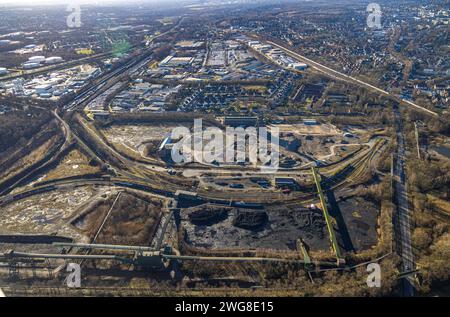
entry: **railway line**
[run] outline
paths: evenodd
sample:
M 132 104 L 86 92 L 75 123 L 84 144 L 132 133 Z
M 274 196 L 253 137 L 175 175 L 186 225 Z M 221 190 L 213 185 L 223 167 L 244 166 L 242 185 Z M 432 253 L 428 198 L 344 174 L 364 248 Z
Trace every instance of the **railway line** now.
M 68 151 L 72 145 L 71 141 L 66 137 L 65 138 L 64 142 L 59 142 L 52 148 L 49 151 L 44 157 L 34 164 L 27 168 L 19 172 L 19 178 L 17 179 L 11 178 L 6 182 L 2 184 L 2 189 L 0 189 L 0 196 L 7 194 L 17 187 L 24 183 L 38 173 L 43 170 L 49 168 L 52 164 L 56 162 L 60 159 L 62 155 Z M 16 175 L 13 177 L 17 178 Z
M 14 265 L 15 269 L 20 270 L 23 277 L 34 277 L 39 276 L 52 279 L 57 278 L 63 270 L 64 264 L 54 269 L 48 266 L 48 260 L 101 260 L 114 261 L 125 264 L 134 264 L 133 273 L 128 269 L 124 270 L 118 269 L 117 276 L 135 275 L 141 271 L 135 272 L 136 268 L 151 268 L 160 270 L 171 269 L 171 261 L 219 262 L 223 263 L 230 262 L 237 263 L 241 262 L 276 263 L 290 263 L 304 266 L 306 272 L 319 272 L 331 270 L 352 270 L 366 263 L 351 266 L 325 261 L 313 261 L 306 259 L 276 257 L 224 256 L 210 256 L 180 255 L 177 250 L 164 248 L 160 251 L 147 247 L 94 244 L 60 243 L 54 243 L 55 246 L 64 247 L 94 250 L 99 249 L 122 252 L 120 255 L 110 254 L 68 254 L 60 253 L 44 254 L 20 252 L 10 252 L 0 255 L 0 260 L 7 264 L 6 269 L 13 264 L 9 263 L 19 263 L 23 261 L 35 264 L 31 265 L 21 266 Z M 45 295 L 48 291 L 57 293 L 61 292 L 64 296 L 75 293 L 96 292 L 106 294 L 115 289 L 120 294 L 132 292 L 140 293 L 147 292 L 147 288 L 140 289 L 125 287 L 83 287 L 75 289 L 70 289 L 51 286 L 25 288 L 21 290 L 19 285 L 12 288 L 6 286 L 5 291 L 12 296 L 17 289 L 25 294 L 36 293 Z M 182 288 L 177 291 L 197 291 L 200 289 Z M 133 257 L 126 256 L 123 252 L 134 253 Z M 387 254 L 373 261 L 378 261 L 391 254 Z M 37 263 L 43 263 L 45 266 L 36 266 Z M 5 266 L 1 265 L 0 273 Z M 221 289 L 214 288 L 213 292 Z M 98 269 L 86 269 L 90 271 Z
M 302 265 L 308 270 L 315 268 L 334 267 L 339 265 L 333 262 L 304 260 L 297 258 L 273 257 L 267 256 L 263 257 L 259 256 L 219 256 L 189 255 L 181 255 L 179 251 L 165 245 L 160 251 L 149 247 L 139 246 L 94 244 L 70 243 L 54 243 L 53 245 L 57 247 L 68 248 L 73 252 L 74 249 L 87 250 L 84 254 L 74 253 L 41 253 L 19 252 L 11 250 L 0 255 L 0 260 L 10 266 L 17 267 L 17 263 L 25 262 L 42 263 L 48 263 L 47 260 L 60 260 L 64 261 L 73 260 L 79 260 L 84 261 L 89 260 L 96 261 L 100 261 L 104 260 L 113 261 L 123 264 L 132 264 L 137 268 L 159 270 L 163 270 L 171 268 L 173 263 L 189 261 L 210 262 L 234 262 L 281 263 L 289 263 Z M 120 254 L 92 254 L 91 251 L 100 249 L 110 253 L 116 251 L 120 252 Z M 20 267 L 23 269 L 29 269 L 34 270 L 40 268 L 34 265 L 30 267 Z M 58 273 L 58 269 L 54 269 L 53 272 Z
M 127 170 L 122 169 L 121 166 L 114 166 L 121 176 L 121 182 L 114 185 L 129 187 L 159 194 L 171 196 L 176 190 L 183 189 L 190 189 L 179 184 L 175 185 L 178 182 L 175 176 L 165 175 L 164 171 L 168 172 L 166 168 L 149 164 L 135 161 L 125 157 L 104 140 L 94 131 L 83 122 L 80 123 L 87 134 L 99 145 L 92 149 L 93 146 L 88 146 L 84 140 L 70 129 L 69 124 L 62 119 L 55 110 L 53 113 L 61 125 L 67 142 L 70 139 L 74 139 L 83 150 L 88 153 L 90 157 L 102 162 L 102 156 L 97 149 L 101 148 L 105 151 L 106 155 L 110 155 L 124 166 L 127 166 Z M 231 197 L 231 201 L 240 199 L 245 200 L 261 200 L 258 193 L 236 193 L 231 192 L 226 194 Z M 281 171 L 290 174 L 299 174 L 304 175 L 308 167 L 296 167 L 292 169 L 281 169 Z M 225 195 L 219 191 L 213 192 L 210 191 L 201 193 L 206 196 L 214 197 L 218 199 L 225 198 Z M 266 203 L 272 200 L 278 201 L 280 198 L 278 193 L 273 194 L 269 193 L 262 201 Z M 348 164 L 352 163 L 360 158 L 359 152 L 349 157 Z M 104 179 L 98 180 L 90 180 L 87 183 L 107 183 Z M 321 167 L 320 169 L 324 176 L 328 174 L 327 167 Z M 244 169 L 239 168 L 235 170 L 226 170 L 229 172 L 242 172 Z M 76 186 L 83 182 L 80 180 L 71 182 Z M 36 191 L 30 190 L 29 194 L 39 193 L 38 188 Z M 283 200 L 289 200 L 295 197 L 283 197 Z M 305 195 L 296 195 L 295 198 L 301 198 Z M 53 188 L 48 186 L 46 190 L 52 190 Z M 151 187 L 143 184 L 147 184 L 152 183 Z M 58 181 L 59 185 L 63 185 L 63 183 Z M 156 182 L 160 186 L 155 186 Z M 45 192 L 45 187 L 41 189 Z M 203 190 L 198 189 L 200 193 Z M 336 164 L 332 163 L 330 166 Z M 26 196 L 28 194 L 22 193 Z
M 407 105 L 423 112 L 429 115 L 435 116 L 435 117 L 439 116 L 439 113 L 428 109 L 422 106 L 416 104 L 411 101 L 402 98 L 384 90 L 377 87 L 371 84 L 360 80 L 354 77 L 350 76 L 319 63 L 312 60 L 304 56 L 297 53 L 286 47 L 276 43 L 272 41 L 265 41 L 265 42 L 278 48 L 282 50 L 289 55 L 309 65 L 314 69 L 332 78 L 337 80 L 341 80 L 358 85 L 375 92 L 379 93 L 381 96 L 388 97 L 396 101 L 403 103 Z M 263 41 L 263 39 L 259 39 Z
M 79 179 L 68 179 L 47 181 L 46 185 L 39 187 L 39 184 L 35 184 L 37 188 L 7 197 L 2 197 L 0 203 L 6 204 L 36 194 L 42 193 L 47 191 L 89 185 L 105 185 L 135 189 L 158 195 L 163 198 L 173 197 L 174 192 L 166 188 L 163 190 L 154 188 L 144 179 L 138 179 L 140 180 L 109 177 L 86 179 L 81 178 Z M 259 262 L 285 262 L 286 259 L 274 258 L 242 257 L 234 257 L 182 256 L 178 254 L 172 255 L 163 255 L 164 260 L 194 261 L 192 260 L 220 262 L 222 261 L 229 262 L 243 261 L 248 262 L 254 261 Z M 93 260 L 97 259 L 118 261 L 124 263 L 132 263 L 129 259 L 114 255 L 101 255 L 101 257 L 90 257 L 91 254 L 80 255 L 76 254 L 66 256 L 61 254 L 47 255 L 16 253 L 16 257 L 39 259 L 66 259 Z M 385 140 L 381 139 L 376 142 L 374 147 L 366 152 L 355 158 L 351 161 L 355 164 L 355 171 L 362 173 L 366 170 L 365 167 L 369 166 L 368 162 L 376 155 L 378 148 L 378 144 L 382 144 Z M 228 199 L 220 200 L 214 199 L 210 195 L 202 198 L 206 201 L 211 200 L 217 203 L 229 205 L 233 203 Z M 335 183 L 331 188 L 336 188 L 346 183 L 344 174 L 344 181 Z M 304 198 L 314 198 L 315 193 L 305 193 Z M 330 265 L 330 263 L 315 263 L 319 265 Z M 305 264 L 300 260 L 294 262 L 300 264 Z M 340 266 L 339 262 L 334 264 Z M 337 174 L 339 177 L 340 170 Z M 286 262 L 292 262 L 291 260 Z
M 116 261 L 126 264 L 149 266 L 169 261 L 241 262 L 278 263 L 293 263 L 306 266 L 306 264 L 318 267 L 340 267 L 344 265 L 337 244 L 333 229 L 326 211 L 326 203 L 322 194 L 321 183 L 328 189 L 337 189 L 359 181 L 366 175 L 371 163 L 380 148 L 387 142 L 381 137 L 366 149 L 359 151 L 341 162 L 327 166 L 317 167 L 321 174 L 326 177 L 324 181 L 320 180 L 314 168 L 311 174 L 315 181 L 323 208 L 332 244 L 337 262 L 315 261 L 276 257 L 180 255 L 179 252 L 167 253 L 163 250 L 139 247 L 127 249 L 135 253 L 133 257 L 111 254 L 93 254 L 89 251 L 84 254 L 43 253 L 10 252 L 0 257 L 9 260 L 77 260 L 105 260 Z M 70 122 L 66 122 L 55 109 L 54 114 L 61 126 L 65 139 L 59 154 L 75 140 L 88 154 L 92 158 L 103 161 L 98 152 L 104 150 L 127 168 L 122 170 L 119 166 L 112 166 L 119 171 L 117 176 L 94 177 L 88 179 L 84 176 L 67 179 L 57 179 L 48 181 L 44 184 L 36 183 L 30 188 L 14 194 L 0 196 L 0 206 L 15 202 L 28 197 L 54 190 L 71 189 L 82 186 L 103 185 L 121 188 L 128 188 L 149 193 L 165 199 L 174 197 L 175 192 L 179 190 L 189 190 L 188 186 L 177 184 L 177 178 L 166 175 L 167 169 L 160 166 L 152 171 L 155 165 L 133 161 L 123 155 L 109 144 L 85 123 L 81 122 L 81 126 L 89 135 L 95 139 L 95 144 L 89 144 L 79 135 L 71 129 Z M 274 204 L 285 202 L 298 204 L 299 199 L 307 200 L 316 198 L 316 193 L 311 192 L 299 193 L 295 195 L 285 196 L 278 192 L 271 192 L 262 196 L 260 192 L 228 192 L 199 190 L 199 197 L 206 202 L 212 202 L 232 206 L 246 206 L 245 204 L 267 203 Z M 82 109 L 103 92 L 121 75 L 131 74 L 139 69 L 147 63 L 151 57 L 152 52 L 147 52 L 139 58 L 129 61 L 124 65 L 101 77 L 85 91 L 76 97 L 71 104 L 63 108 L 63 111 L 70 112 Z M 66 244 L 72 248 L 78 247 L 90 250 L 95 249 L 116 249 L 112 246 Z M 303 176 L 309 167 L 297 167 L 293 169 L 283 169 L 282 172 Z M 113 207 L 111 207 L 92 241 L 95 241 Z M 181 23 L 182 18 L 174 28 L 158 36 L 162 36 L 173 31 Z M 86 292 L 102 290 L 100 288 L 83 288 Z M 49 287 L 41 289 L 50 292 L 55 289 Z M 382 93 L 389 94 L 373 86 L 370 89 L 377 89 Z M 335 71 L 334 76 L 346 75 Z M 315 67 L 324 72 L 323 65 Z M 354 82 L 359 80 L 352 78 L 346 78 Z M 102 146 L 102 150 L 98 150 L 97 144 Z M 158 242 L 158 249 L 164 247 Z M 248 169 L 237 168 L 241 172 Z M 119 193 L 114 202 L 113 206 L 119 197 Z M 125 250 L 118 245 L 118 250 Z M 360 81 L 361 85 L 369 85 Z M 34 287 L 31 291 L 39 289 Z M 7 292 L 12 291 L 8 287 Z
M 99 79 L 85 91 L 77 96 L 71 103 L 63 108 L 64 110 L 69 111 L 73 111 L 77 109 L 80 109 L 85 106 L 88 102 L 92 100 L 99 95 L 102 88 L 111 80 L 119 75 L 129 72 L 132 73 L 146 64 L 152 52 L 148 51 L 137 58 L 130 59 L 126 64 L 106 74 L 101 78 Z M 167 31 L 153 37 L 149 40 L 147 40 L 141 45 L 141 49 L 145 50 L 148 45 L 158 38 L 162 37 L 172 32 L 178 28 L 181 24 L 185 17 L 181 17 L 177 24 L 173 27 Z
M 247 262 L 270 263 L 295 263 L 300 265 L 316 267 L 319 269 L 338 267 L 342 266 L 342 263 L 336 262 L 310 261 L 306 265 L 305 260 L 268 257 L 230 256 L 196 256 L 175 254 L 153 253 L 156 252 L 147 250 L 146 252 L 153 252 L 152 256 L 161 259 L 156 262 L 172 261 L 229 262 Z M 165 197 L 173 197 L 173 192 L 166 188 L 163 190 L 155 188 L 144 179 L 129 179 L 109 177 L 86 180 L 85 179 L 55 180 L 43 187 L 34 188 L 32 194 L 41 193 L 48 190 L 54 190 L 62 188 L 72 188 L 75 186 L 83 186 L 89 184 L 108 185 L 112 185 L 116 187 L 126 187 L 141 190 Z M 39 254 L 33 253 L 15 252 L 14 258 L 19 259 L 46 260 L 60 260 L 64 261 L 71 260 L 103 260 L 114 261 L 126 264 L 136 264 L 136 258 L 130 258 L 119 255 L 102 254 L 98 255 L 90 254 Z M 356 166 L 355 170 L 365 170 L 365 167 L 369 166 L 368 162 L 376 155 L 377 143 L 374 147 L 361 155 L 353 158 L 352 162 Z M 87 288 L 79 291 L 84 292 L 107 292 L 107 289 L 91 289 Z M 41 294 L 52 290 L 51 288 L 37 291 L 34 287 L 29 292 L 38 292 Z M 19 196 L 15 196 L 9 198 L 9 202 L 23 198 Z M 304 196 L 314 197 L 316 195 L 311 193 Z M 228 199 L 221 202 L 225 204 L 230 204 Z M 341 186 L 344 182 L 333 185 L 334 187 Z M 28 196 L 30 192 L 17 194 Z M 123 289 L 121 292 L 125 293 L 130 290 Z M 27 290 L 23 290 L 22 294 L 26 294 Z M 138 291 L 142 295 L 146 291 Z M 151 259 L 148 263 L 155 263 Z M 212 199 L 209 194 L 207 199 Z M 381 143 L 385 140 L 380 140 Z M 33 270 L 33 267 L 28 270 Z M 7 288 L 6 292 L 10 291 Z
M 152 288 L 134 287 L 83 286 L 80 288 L 72 288 L 53 286 L 33 286 L 32 288 L 24 286 L 12 287 L 3 287 L 5 293 L 9 296 L 59 296 L 63 297 L 74 296 L 140 296 L 174 296 L 174 291 L 163 288 L 158 289 L 153 287 Z M 217 296 L 223 296 L 235 294 L 238 291 L 249 296 L 257 294 L 263 296 L 270 296 L 275 293 L 280 293 L 280 289 L 263 287 L 259 286 L 254 287 L 242 288 L 231 287 L 207 288 L 200 287 L 196 288 L 184 287 L 179 287 L 176 292 L 175 296 L 204 296 L 205 293 Z M 297 288 L 283 288 L 283 292 L 288 296 L 298 296 L 299 292 Z
M 116 177 L 111 176 L 86 178 L 82 176 L 64 179 L 49 180 L 42 184 L 34 183 L 33 188 L 11 195 L 0 197 L 0 205 L 10 203 L 28 197 L 50 191 L 92 185 L 103 185 L 121 188 L 128 188 L 142 191 L 162 197 L 172 197 L 177 190 L 187 190 L 182 186 L 173 183 L 165 182 L 160 185 L 150 182 L 148 178 L 138 177 L 128 172 L 126 176 Z M 385 140 L 381 139 L 374 147 L 359 155 L 337 169 L 318 168 L 319 172 L 327 178 L 323 182 L 325 187 L 336 190 L 343 187 L 350 183 L 357 183 L 364 175 L 370 166 L 369 162 L 377 155 L 379 149 L 385 145 Z M 245 193 L 237 192 L 224 193 L 219 191 L 211 192 L 204 192 L 199 189 L 199 196 L 206 201 L 222 201 L 225 203 L 245 201 L 252 202 L 259 202 L 263 203 L 271 200 L 273 204 L 281 200 L 286 201 L 302 199 L 310 199 L 314 197 L 314 193 L 300 193 L 291 197 L 281 196 L 279 192 L 268 193 L 262 198 L 259 192 L 253 193 L 249 192 Z

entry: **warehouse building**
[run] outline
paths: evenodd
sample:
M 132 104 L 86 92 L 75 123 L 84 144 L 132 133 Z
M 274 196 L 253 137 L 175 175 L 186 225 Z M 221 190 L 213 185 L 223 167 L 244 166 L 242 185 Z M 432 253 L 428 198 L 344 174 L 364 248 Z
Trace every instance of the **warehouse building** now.
M 64 60 L 60 57 L 56 56 L 54 57 L 49 57 L 45 59 L 45 63 L 48 64 L 54 64 L 62 62 Z
M 46 58 L 43 56 L 33 56 L 28 59 L 28 62 L 35 63 L 40 63 L 45 62 Z
M 291 63 L 289 66 L 294 69 L 299 70 L 303 70 L 307 69 L 308 65 L 304 63 Z
M 317 120 L 313 119 L 304 119 L 303 122 L 304 125 L 318 125 L 318 124 Z
M 23 64 L 23 68 L 26 69 L 28 69 L 37 68 L 41 66 L 40 63 L 32 62 L 27 62 Z
M 298 185 L 295 179 L 288 177 L 275 177 L 274 179 L 274 183 L 273 185 L 277 188 L 288 188 L 294 190 L 298 187 Z
M 241 126 L 243 127 L 256 126 L 258 122 L 258 117 L 254 116 L 250 117 L 236 116 L 232 116 L 228 117 L 224 117 L 224 125 L 228 126 L 237 127 Z
M 160 67 L 174 67 L 185 66 L 189 65 L 193 62 L 194 58 L 192 57 L 176 57 L 172 55 L 168 55 L 164 60 L 160 62 Z

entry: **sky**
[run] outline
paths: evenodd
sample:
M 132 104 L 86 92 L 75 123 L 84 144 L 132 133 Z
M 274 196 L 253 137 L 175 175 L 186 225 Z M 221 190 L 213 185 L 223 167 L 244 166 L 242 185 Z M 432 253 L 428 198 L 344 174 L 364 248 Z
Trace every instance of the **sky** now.
M 97 3 L 101 4 L 119 2 L 124 2 L 124 0 L 4 0 L 0 0 L 0 5 L 11 5 L 9 4 L 16 5 L 41 5 L 68 4 L 73 3 L 82 5 L 83 4 L 93 4 Z M 167 2 L 171 0 L 145 0 L 145 2 Z M 143 2 L 143 0 L 136 0 L 132 1 L 128 0 L 125 0 L 127 3 L 134 2 Z

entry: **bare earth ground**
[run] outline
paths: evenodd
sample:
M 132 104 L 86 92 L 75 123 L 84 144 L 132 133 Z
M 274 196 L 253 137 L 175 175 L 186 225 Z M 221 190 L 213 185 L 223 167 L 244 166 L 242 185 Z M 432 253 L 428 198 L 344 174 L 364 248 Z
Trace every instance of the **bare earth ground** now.
M 380 207 L 371 202 L 366 200 L 361 197 L 353 197 L 338 203 L 348 231 L 349 231 L 350 239 L 356 252 L 368 249 L 377 243 L 377 221 L 380 211 Z
M 86 208 L 80 216 L 73 220 L 73 224 L 91 239 L 95 236 L 107 214 L 111 207 L 111 212 L 98 236 L 96 243 L 132 245 L 148 245 L 150 244 L 160 219 L 163 207 L 163 201 L 157 198 L 147 199 L 143 199 L 133 194 L 122 192 L 116 203 L 112 206 L 115 199 L 117 194 L 115 193 L 105 199 L 100 200 Z
M 102 130 L 102 132 L 109 141 L 113 144 L 119 144 L 125 146 L 134 151 L 142 155 L 145 147 L 144 143 L 152 141 L 162 141 L 165 137 L 169 136 L 173 129 L 184 125 L 181 124 L 177 125 L 170 125 L 162 124 L 160 125 L 114 125 Z M 189 128 L 189 125 L 185 126 Z
M 87 202 L 100 195 L 108 195 L 112 190 L 111 188 L 104 186 L 97 187 L 89 186 L 70 189 L 53 191 L 36 196 L 32 196 L 7 205 L 0 208 L 2 216 L 0 219 L 0 233 L 20 233 L 49 234 L 56 233 L 59 235 L 71 237 L 81 241 L 84 237 L 72 227 L 69 222 L 74 213 Z
M 92 174 L 100 171 L 98 167 L 89 165 L 89 159 L 83 154 L 77 150 L 73 150 L 64 157 L 59 165 L 54 169 L 48 172 L 42 180 L 63 178 L 64 177 L 81 175 L 88 174 Z

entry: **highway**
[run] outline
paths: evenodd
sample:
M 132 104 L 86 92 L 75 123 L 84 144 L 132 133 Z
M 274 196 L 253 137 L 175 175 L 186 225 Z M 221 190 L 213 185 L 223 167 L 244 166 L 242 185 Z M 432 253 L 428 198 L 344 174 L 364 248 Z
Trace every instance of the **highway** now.
M 404 162 L 405 152 L 405 144 L 403 132 L 403 127 L 398 109 L 394 109 L 396 125 L 397 127 L 397 139 L 398 147 L 395 155 L 394 172 L 395 194 L 395 201 L 397 208 L 397 214 L 395 230 L 396 232 L 397 250 L 402 260 L 402 266 L 403 272 L 408 272 L 415 269 L 415 265 L 412 251 L 411 240 L 411 213 L 409 207 L 409 202 Z M 414 288 L 411 279 L 413 277 L 409 276 L 402 279 L 402 288 L 403 296 L 414 296 Z
M 399 100 L 410 106 L 434 116 L 439 116 L 439 114 L 426 108 L 404 99 L 401 99 L 400 97 L 386 91 L 368 83 L 360 80 L 354 77 L 350 76 L 338 71 L 332 69 L 322 64 L 316 62 L 285 47 L 271 41 L 266 41 L 266 43 L 278 48 L 282 50 L 289 55 L 304 63 L 308 64 L 310 67 L 335 79 L 342 80 L 362 86 L 369 89 L 369 90 L 377 92 L 385 96 L 390 97 L 396 100 Z

